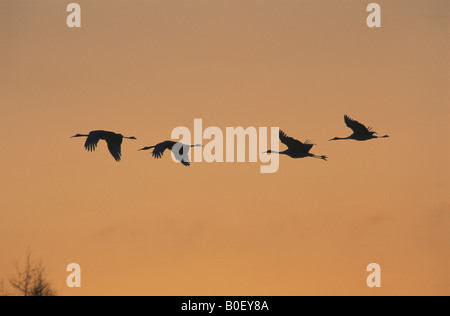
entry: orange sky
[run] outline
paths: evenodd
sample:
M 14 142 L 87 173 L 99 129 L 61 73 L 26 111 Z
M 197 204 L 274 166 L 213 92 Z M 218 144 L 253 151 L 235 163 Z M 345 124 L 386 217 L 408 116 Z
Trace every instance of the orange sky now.
M 82 29 L 70 29 L 65 25 L 67 0 L 1 0 L 0 5 L 0 107 L 0 129 L 2 133 L 0 199 L 0 278 L 12 275 L 14 262 L 23 258 L 27 247 L 44 260 L 52 282 L 60 295 L 450 295 L 450 266 L 449 135 L 449 41 L 450 1 L 442 0 L 377 1 L 382 7 L 382 29 L 370 29 L 365 25 L 367 1 L 237 0 L 77 1 L 82 7 Z M 329 161 L 281 157 L 279 173 L 269 175 L 259 173 L 260 164 L 194 164 L 188 168 L 173 163 L 169 156 L 159 162 L 137 149 L 169 138 L 173 127 L 182 126 L 193 128 L 193 118 L 202 118 L 204 126 L 278 126 L 292 136 L 316 142 L 314 153 L 329 155 Z M 116 163 L 102 143 L 94 154 L 83 151 L 83 140 L 68 137 L 100 128 L 138 137 L 138 141 L 124 141 L 122 163 Z M 382 134 L 390 134 L 392 138 L 365 142 L 327 142 L 331 137 L 351 135 L 343 121 L 344 113 L 373 127 Z M 65 286 L 67 264 L 75 262 L 82 266 L 82 289 L 70 289 Z M 366 266 L 374 261 L 382 267 L 382 289 L 368 289 Z

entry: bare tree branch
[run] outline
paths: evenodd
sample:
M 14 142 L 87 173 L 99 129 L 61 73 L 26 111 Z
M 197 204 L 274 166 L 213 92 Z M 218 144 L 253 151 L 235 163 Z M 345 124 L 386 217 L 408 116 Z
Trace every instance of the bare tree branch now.
M 16 275 L 9 279 L 9 283 L 18 295 L 25 296 L 55 296 L 56 292 L 52 288 L 50 284 L 46 279 L 46 273 L 41 261 L 35 263 L 32 259 L 31 251 L 27 249 L 25 264 L 22 269 L 18 263 L 15 264 L 16 271 Z M 2 290 L 4 293 L 4 288 Z

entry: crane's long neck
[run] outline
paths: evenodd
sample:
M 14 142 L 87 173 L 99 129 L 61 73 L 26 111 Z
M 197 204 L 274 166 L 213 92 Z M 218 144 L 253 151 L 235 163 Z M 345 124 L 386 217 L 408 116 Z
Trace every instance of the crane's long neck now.
M 145 147 L 137 151 L 142 151 L 149 150 L 155 148 L 155 146 L 151 146 L 149 147 Z
M 336 137 L 332 139 L 330 139 L 330 141 L 339 140 L 347 140 L 352 138 L 352 134 L 351 136 L 343 138 L 339 137 Z
M 269 150 L 263 153 L 264 154 L 286 154 L 286 151 L 281 152 L 277 151 Z

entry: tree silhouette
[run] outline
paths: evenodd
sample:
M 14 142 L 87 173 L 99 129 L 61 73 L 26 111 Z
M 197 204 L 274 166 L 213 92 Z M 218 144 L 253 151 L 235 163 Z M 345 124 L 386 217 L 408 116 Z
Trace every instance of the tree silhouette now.
M 22 267 L 17 263 L 15 266 L 16 269 L 15 276 L 9 279 L 9 283 L 13 290 L 11 294 L 6 288 L 5 290 L 3 279 L 0 283 L 0 293 L 4 296 L 56 296 L 56 292 L 52 287 L 48 280 L 47 280 L 45 268 L 41 261 L 34 261 L 30 250 L 27 250 L 26 258 L 24 266 Z

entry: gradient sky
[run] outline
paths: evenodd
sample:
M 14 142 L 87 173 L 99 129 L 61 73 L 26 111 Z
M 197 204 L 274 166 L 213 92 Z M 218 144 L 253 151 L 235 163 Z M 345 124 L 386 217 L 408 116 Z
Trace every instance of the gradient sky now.
M 82 7 L 82 29 L 70 29 L 65 25 L 67 0 L 0 0 L 0 130 L 2 135 L 0 197 L 0 278 L 12 275 L 15 261 L 22 260 L 28 247 L 45 262 L 53 285 L 61 295 L 450 295 L 450 285 L 449 112 L 449 40 L 450 2 L 446 0 L 377 1 L 382 7 L 382 29 L 368 29 L 366 7 L 372 1 L 234 0 L 115 0 L 77 1 Z M 189 169 L 173 163 L 169 156 L 159 162 L 137 149 L 170 138 L 171 130 L 179 125 L 193 128 L 193 118 L 202 118 L 205 126 L 277 126 L 301 140 L 309 138 L 317 144 L 313 153 L 329 155 L 329 161 L 281 157 L 279 173 L 269 175 L 259 174 L 260 164 L 240 163 L 193 164 Z M 82 140 L 69 137 L 97 129 L 104 129 L 138 137 L 138 141 L 124 141 L 122 163 L 115 163 L 103 142 L 94 154 L 85 152 Z M 331 137 L 351 135 L 343 120 L 344 113 L 392 137 L 368 142 L 327 142 Z M 82 266 L 82 289 L 70 289 L 65 286 L 67 264 L 75 262 Z M 366 266 L 374 261 L 382 267 L 382 289 L 368 289 Z

